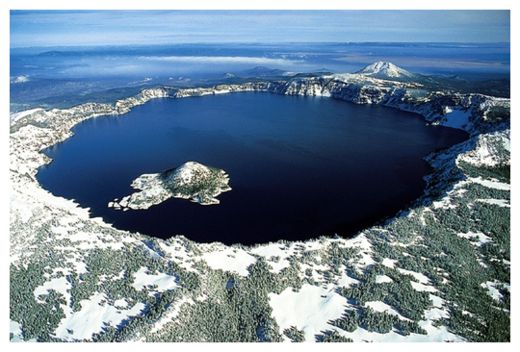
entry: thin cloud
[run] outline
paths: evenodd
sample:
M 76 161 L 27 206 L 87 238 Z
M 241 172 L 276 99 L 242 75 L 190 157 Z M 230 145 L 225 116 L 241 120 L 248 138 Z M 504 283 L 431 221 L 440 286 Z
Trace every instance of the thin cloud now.
M 139 59 L 141 60 L 165 62 L 188 63 L 200 63 L 223 64 L 242 64 L 265 65 L 287 65 L 304 62 L 300 60 L 291 60 L 279 58 L 254 57 L 240 56 L 140 56 Z

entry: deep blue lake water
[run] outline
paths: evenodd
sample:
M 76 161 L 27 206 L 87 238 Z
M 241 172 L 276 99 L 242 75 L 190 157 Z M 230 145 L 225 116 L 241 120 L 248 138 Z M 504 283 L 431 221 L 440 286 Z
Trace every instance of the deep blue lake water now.
M 328 98 L 290 97 L 261 93 L 237 93 L 228 95 L 156 100 L 135 108 L 128 114 L 115 117 L 100 117 L 83 122 L 74 128 L 75 136 L 45 151 L 55 161 L 39 170 L 38 178 L 42 185 L 56 195 L 77 200 L 82 206 L 91 208 L 92 216 L 100 216 L 120 229 L 136 231 L 163 238 L 181 234 L 196 241 L 252 244 L 273 241 L 280 239 L 301 240 L 335 233 L 347 237 L 366 227 L 394 214 L 422 194 L 424 186 L 423 178 L 430 170 L 423 157 L 433 151 L 450 146 L 465 139 L 467 134 L 458 130 L 437 126 L 427 126 L 419 115 L 378 106 L 361 106 Z M 176 167 L 189 160 L 224 169 L 230 176 L 231 191 L 220 195 L 220 205 L 204 206 L 181 199 L 171 199 L 145 210 L 123 212 L 107 208 L 108 201 L 133 193 L 130 183 L 143 173 L 154 173 Z

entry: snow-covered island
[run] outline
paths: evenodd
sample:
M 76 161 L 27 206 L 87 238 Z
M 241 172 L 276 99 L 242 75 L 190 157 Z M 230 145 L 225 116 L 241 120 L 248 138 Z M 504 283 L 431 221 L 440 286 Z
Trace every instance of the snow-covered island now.
M 172 197 L 178 198 L 189 199 L 194 202 L 204 205 L 220 204 L 220 202 L 216 197 L 220 194 L 231 190 L 229 184 L 229 177 L 225 171 L 217 168 L 207 166 L 197 162 L 189 161 L 175 169 L 170 169 L 161 173 L 151 174 L 144 174 L 135 179 L 130 185 L 135 189 L 140 191 L 124 197 L 120 200 L 116 199 L 112 202 L 108 202 L 108 207 L 125 210 L 132 209 L 147 209 L 154 205 L 159 204 Z

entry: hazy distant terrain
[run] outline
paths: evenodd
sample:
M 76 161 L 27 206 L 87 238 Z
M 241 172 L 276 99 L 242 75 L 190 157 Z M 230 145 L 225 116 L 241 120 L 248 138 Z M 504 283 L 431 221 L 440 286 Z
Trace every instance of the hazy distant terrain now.
M 39 106 L 54 107 L 66 107 L 85 102 L 108 102 L 137 93 L 140 88 L 162 84 L 186 87 L 216 84 L 223 81 L 230 83 L 242 82 L 257 77 L 281 77 L 299 72 L 354 72 L 375 61 L 390 61 L 411 71 L 423 74 L 423 78 L 431 87 L 486 94 L 504 97 L 509 97 L 509 44 L 367 43 L 335 43 L 325 44 L 317 43 L 284 45 L 280 44 L 195 44 L 148 46 L 65 48 L 36 48 L 11 50 L 11 108 L 13 112 Z

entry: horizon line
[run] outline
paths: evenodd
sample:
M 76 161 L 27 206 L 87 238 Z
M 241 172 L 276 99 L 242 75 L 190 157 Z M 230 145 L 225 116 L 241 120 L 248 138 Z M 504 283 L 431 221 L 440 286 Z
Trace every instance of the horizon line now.
M 256 42 L 248 41 L 224 41 L 220 42 L 194 41 L 192 42 L 166 43 L 160 43 L 144 44 L 140 43 L 132 44 L 90 44 L 84 45 L 80 44 L 76 45 L 49 45 L 27 46 L 10 46 L 10 49 L 27 49 L 60 48 L 76 48 L 117 47 L 139 47 L 162 46 L 191 45 L 210 45 L 233 44 L 252 45 L 275 44 L 341 44 L 345 45 L 356 44 L 443 44 L 460 45 L 464 44 L 468 45 L 489 44 L 506 44 L 511 45 L 511 41 L 483 41 L 479 42 L 475 41 L 396 41 L 275 41 Z

